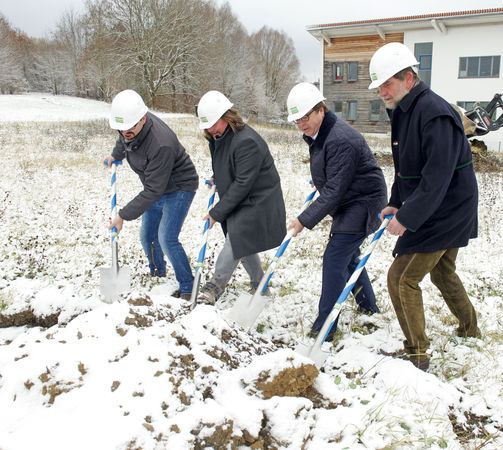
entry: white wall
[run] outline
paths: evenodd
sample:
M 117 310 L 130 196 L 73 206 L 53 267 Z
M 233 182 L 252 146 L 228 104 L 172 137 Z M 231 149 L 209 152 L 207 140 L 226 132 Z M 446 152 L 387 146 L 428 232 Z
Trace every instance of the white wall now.
M 404 32 L 404 42 L 413 52 L 415 43 L 424 42 L 433 42 L 431 89 L 453 104 L 459 101 L 490 101 L 496 93 L 503 93 L 503 75 L 501 71 L 503 67 L 503 25 L 476 25 L 447 28 L 447 34 L 442 34 L 431 28 L 421 30 Z M 478 56 L 492 56 L 500 54 L 501 58 L 500 74 L 499 78 L 492 78 L 458 79 L 459 57 Z M 497 151 L 503 151 L 503 129 L 497 130 L 479 138 L 484 141 L 490 150 Z

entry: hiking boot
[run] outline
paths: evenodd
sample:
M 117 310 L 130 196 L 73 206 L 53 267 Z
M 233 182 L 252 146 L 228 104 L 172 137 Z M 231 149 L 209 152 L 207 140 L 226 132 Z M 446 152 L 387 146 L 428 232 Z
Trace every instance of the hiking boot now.
M 404 355 L 399 357 L 399 359 L 409 361 L 417 368 L 425 372 L 427 372 L 429 368 L 429 358 L 426 354 L 419 355 L 407 354 L 409 355 Z
M 217 286 L 210 283 L 207 283 L 201 290 L 197 298 L 197 302 L 210 305 L 215 305 L 216 301 L 219 297 L 223 291 L 222 289 Z
M 191 294 L 189 293 L 185 293 L 187 294 L 182 294 L 180 295 L 180 299 L 185 300 L 190 300 L 191 298 Z
M 468 337 L 479 338 L 481 337 L 481 333 L 479 329 L 477 327 L 475 331 L 467 331 L 460 326 L 456 331 L 456 335 L 459 337 L 468 338 Z
M 319 334 L 320 330 L 311 330 L 307 335 L 307 337 L 314 339 L 318 339 L 317 338 Z M 325 342 L 332 342 L 335 336 L 335 332 L 331 332 L 333 331 L 329 332 L 326 339 L 325 338 Z
M 410 361 L 415 367 L 427 373 L 429 366 L 429 359 L 428 355 L 424 354 L 414 354 L 408 353 L 405 349 L 401 349 L 391 352 L 387 352 L 383 350 L 379 350 L 378 353 L 382 355 L 389 356 L 394 358 L 401 359 L 406 361 Z
M 157 272 L 157 270 L 155 270 L 154 273 L 152 273 L 148 274 L 152 277 L 156 277 L 163 278 L 167 276 L 166 272 L 160 273 Z

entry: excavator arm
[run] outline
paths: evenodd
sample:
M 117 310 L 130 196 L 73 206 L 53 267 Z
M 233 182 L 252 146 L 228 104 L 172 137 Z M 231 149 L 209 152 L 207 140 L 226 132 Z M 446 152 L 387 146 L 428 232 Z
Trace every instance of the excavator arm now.
M 503 126 L 503 102 L 501 94 L 495 94 L 493 98 L 485 108 L 484 108 L 477 104 L 473 109 L 464 113 L 467 118 L 472 121 L 476 128 L 468 134 L 467 137 L 476 136 L 481 136 L 487 134 L 488 132 L 497 130 Z M 497 112 L 499 108 L 501 111 Z

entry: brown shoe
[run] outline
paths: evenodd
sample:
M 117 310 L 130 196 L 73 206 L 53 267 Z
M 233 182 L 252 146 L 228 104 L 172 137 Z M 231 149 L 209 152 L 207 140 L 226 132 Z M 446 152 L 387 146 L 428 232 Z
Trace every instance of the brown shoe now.
M 477 327 L 475 331 L 468 331 L 464 329 L 460 326 L 456 331 L 456 335 L 459 337 L 469 338 L 467 337 L 479 338 L 481 337 L 481 333 L 479 329 Z
M 191 298 L 191 294 L 181 294 L 179 298 L 185 300 L 190 300 Z

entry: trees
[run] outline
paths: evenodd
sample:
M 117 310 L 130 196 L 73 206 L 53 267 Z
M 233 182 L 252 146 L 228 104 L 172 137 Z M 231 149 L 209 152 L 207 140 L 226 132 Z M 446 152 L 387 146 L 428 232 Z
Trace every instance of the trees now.
M 0 51 L 0 62 L 5 69 L 0 76 L 0 89 L 4 90 L 11 86 L 20 87 L 25 74 L 31 88 L 109 100 L 121 89 L 132 88 L 140 92 L 149 106 L 174 111 L 192 112 L 202 94 L 210 89 L 218 89 L 230 98 L 243 115 L 266 119 L 278 117 L 283 110 L 287 93 L 299 77 L 298 63 L 292 41 L 285 34 L 265 27 L 250 37 L 233 12 L 228 2 L 218 7 L 210 0 L 87 0 L 85 12 L 80 16 L 69 10 L 61 16 L 51 39 L 29 40 L 23 44 L 20 54 L 4 35 L 11 37 L 16 34 L 0 16 L 0 31 L 3 45 Z
M 277 104 L 281 102 L 285 102 L 286 97 L 290 89 L 300 79 L 299 63 L 295 51 L 292 39 L 284 33 L 265 26 L 250 37 L 254 45 L 254 52 L 258 67 L 262 68 L 265 79 L 265 95 L 271 102 Z
M 6 18 L 0 13 L 0 41 L 2 44 L 0 47 L 0 78 L 0 91 L 2 94 L 7 93 L 11 94 L 26 90 L 28 86 L 23 70 L 23 59 L 22 44 L 24 39 L 22 35 L 11 28 Z

